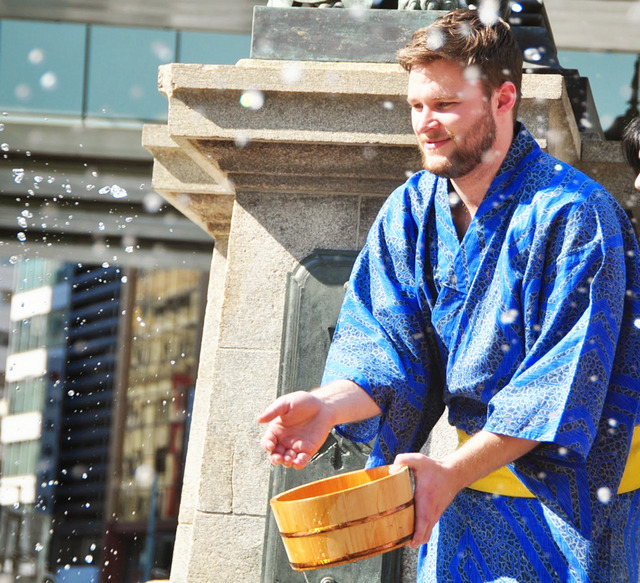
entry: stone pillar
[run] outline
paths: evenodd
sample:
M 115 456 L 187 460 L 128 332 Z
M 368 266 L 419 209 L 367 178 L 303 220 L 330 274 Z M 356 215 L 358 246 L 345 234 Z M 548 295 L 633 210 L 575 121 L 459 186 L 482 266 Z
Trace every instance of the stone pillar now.
M 216 240 L 177 540 L 171 577 L 172 583 L 200 583 L 218 581 L 260 583 L 271 468 L 258 445 L 262 430 L 255 421 L 260 411 L 277 396 L 287 278 L 315 249 L 358 250 L 384 198 L 420 166 L 405 99 L 407 76 L 394 64 L 263 60 L 247 59 L 234 66 L 168 65 L 161 68 L 160 85 L 169 100 L 168 125 L 146 127 L 143 144 L 155 155 L 154 188 Z M 525 75 L 521 117 L 543 146 L 569 163 L 580 163 L 585 144 L 577 127 L 562 75 Z M 619 151 L 609 150 L 614 166 L 599 158 L 595 144 L 588 144 L 593 156 L 581 164 L 605 177 L 622 159 Z M 451 446 L 446 430 L 438 431 L 431 449 L 441 453 Z M 626 201 L 632 191 L 630 179 L 614 183 L 614 193 Z M 411 571 L 402 580 L 412 581 L 416 574 Z

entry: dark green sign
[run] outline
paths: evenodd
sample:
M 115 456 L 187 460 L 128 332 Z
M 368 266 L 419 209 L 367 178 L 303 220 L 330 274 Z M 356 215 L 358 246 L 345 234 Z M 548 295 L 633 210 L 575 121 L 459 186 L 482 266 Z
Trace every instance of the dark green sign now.
M 319 386 L 328 350 L 344 295 L 345 285 L 348 280 L 356 254 L 348 251 L 317 251 L 310 256 L 290 275 L 288 288 L 279 394 L 283 394 L 296 390 L 308 390 Z M 271 473 L 270 497 L 289 489 L 315 480 L 363 468 L 371 447 L 352 442 L 332 433 L 318 453 L 304 470 L 285 469 L 275 466 Z M 393 583 L 400 580 L 400 550 L 343 565 L 306 571 L 308 583 Z M 262 583 L 305 583 L 305 575 L 291 568 L 274 519 L 269 510 L 266 531 Z

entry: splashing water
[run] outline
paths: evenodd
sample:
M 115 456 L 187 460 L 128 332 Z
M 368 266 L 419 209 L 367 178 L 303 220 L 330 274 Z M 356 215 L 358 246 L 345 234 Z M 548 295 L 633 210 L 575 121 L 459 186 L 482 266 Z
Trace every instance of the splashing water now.
M 115 185 L 107 186 L 103 187 L 98 190 L 98 193 L 102 195 L 110 194 L 114 199 L 118 199 L 127 197 L 128 195 L 127 191 L 123 188 L 119 186 L 114 184 Z
M 29 52 L 28 59 L 31 64 L 36 65 L 40 64 L 44 61 L 45 55 L 44 51 L 40 48 L 36 47 Z
M 40 81 L 40 86 L 45 90 L 53 90 L 57 87 L 58 83 L 58 78 L 54 72 L 48 71 L 41 76 Z
M 303 72 L 300 66 L 296 63 L 289 63 L 284 66 L 281 71 L 281 76 L 284 82 L 290 85 L 297 83 L 301 80 Z
M 13 170 L 12 168 L 13 179 L 16 184 L 20 184 L 24 178 L 25 174 L 25 172 L 23 168 L 14 168 Z
M 263 107 L 264 103 L 264 96 L 262 92 L 255 90 L 249 90 L 244 92 L 243 92 L 239 100 L 242 107 L 255 111 L 259 110 Z
M 444 36 L 443 32 L 438 29 L 434 29 L 429 35 L 426 42 L 427 46 L 430 50 L 438 50 L 442 48 L 444 44 Z
M 499 19 L 499 15 L 500 5 L 498 0 L 485 0 L 479 8 L 478 11 L 478 15 L 482 23 L 486 26 L 492 26 L 496 24 Z
M 515 309 L 510 309 L 500 315 L 500 321 L 504 324 L 513 324 L 517 319 L 519 315 L 519 311 Z
M 604 504 L 608 504 L 610 502 L 611 498 L 611 490 L 607 487 L 602 487 L 597 490 L 597 496 L 599 501 Z

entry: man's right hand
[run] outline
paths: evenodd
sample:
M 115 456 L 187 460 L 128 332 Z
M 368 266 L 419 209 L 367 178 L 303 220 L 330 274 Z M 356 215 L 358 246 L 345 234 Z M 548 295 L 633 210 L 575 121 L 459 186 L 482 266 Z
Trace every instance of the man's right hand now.
M 298 391 L 280 397 L 266 409 L 258 419 L 259 423 L 269 423 L 261 442 L 261 446 L 268 452 L 271 463 L 299 469 L 303 468 L 324 442 L 333 426 L 328 406 L 313 392 Z
M 260 444 L 268 452 L 270 460 L 273 464 L 300 469 L 306 466 L 310 459 L 322 446 L 331 430 L 335 425 L 352 422 L 379 415 L 381 411 L 371 397 L 359 385 L 347 380 L 336 380 L 310 392 L 300 391 L 283 395 L 271 404 L 258 418 L 258 423 L 268 423 L 267 428 Z

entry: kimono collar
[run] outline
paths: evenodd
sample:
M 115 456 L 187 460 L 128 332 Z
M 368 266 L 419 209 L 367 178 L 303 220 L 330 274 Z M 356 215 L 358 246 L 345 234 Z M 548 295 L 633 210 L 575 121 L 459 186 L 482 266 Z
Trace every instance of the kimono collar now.
M 537 154 L 540 150 L 540 146 L 522 123 L 516 122 L 514 130 L 514 138 L 510 148 L 497 173 L 494 182 L 506 173 L 508 173 L 518 166 L 524 159 L 533 153 Z

